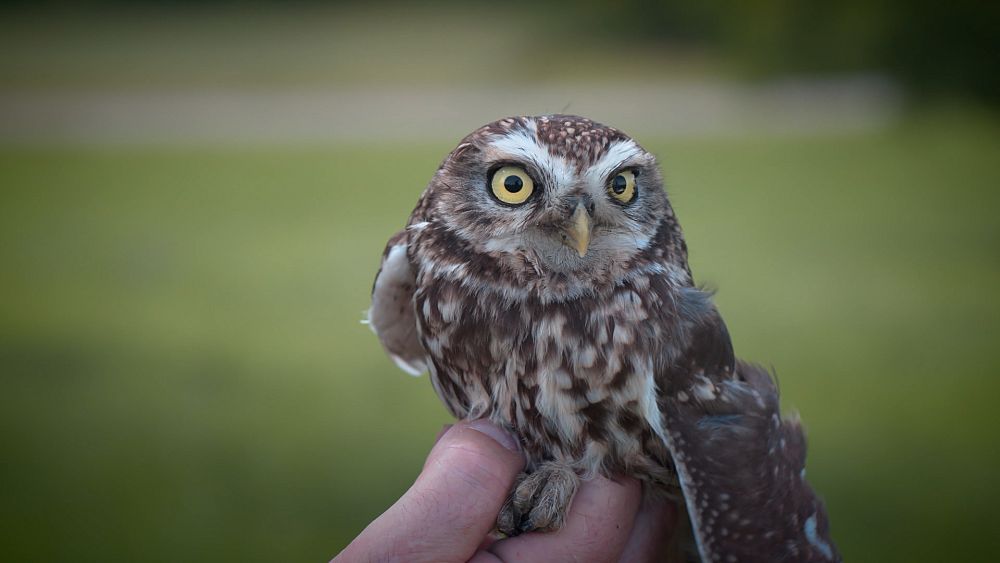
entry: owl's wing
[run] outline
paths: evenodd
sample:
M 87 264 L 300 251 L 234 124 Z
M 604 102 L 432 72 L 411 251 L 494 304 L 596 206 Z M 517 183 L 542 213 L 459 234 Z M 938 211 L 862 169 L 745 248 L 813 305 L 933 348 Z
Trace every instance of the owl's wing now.
M 404 229 L 390 238 L 384 251 L 381 266 L 374 283 L 371 306 L 368 311 L 368 323 L 379 339 L 388 354 L 397 365 L 406 372 L 416 376 L 426 371 L 426 354 L 418 338 L 414 304 L 415 273 L 407 255 L 408 231 Z
M 665 426 L 665 440 L 675 464 L 702 561 L 779 562 L 840 562 L 840 556 L 829 536 L 827 515 L 823 504 L 805 480 L 806 440 L 797 418 L 781 418 L 778 388 L 769 373 L 760 367 L 735 361 L 726 326 L 713 306 L 688 308 L 703 311 L 691 326 L 692 345 L 679 361 L 672 362 L 658 378 L 659 395 L 658 402 Z

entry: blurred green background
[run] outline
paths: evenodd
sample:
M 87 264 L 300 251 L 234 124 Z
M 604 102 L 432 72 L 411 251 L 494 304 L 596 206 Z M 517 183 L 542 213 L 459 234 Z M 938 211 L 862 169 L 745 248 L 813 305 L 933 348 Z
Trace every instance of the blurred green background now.
M 823 4 L 756 0 L 731 9 L 721 3 L 458 4 L 444 1 L 430 4 L 193 3 L 7 4 L 0 16 L 0 559 L 6 561 L 326 561 L 408 487 L 446 416 L 427 382 L 396 371 L 361 320 L 384 241 L 401 226 L 440 160 L 464 132 L 505 114 L 571 111 L 623 127 L 661 158 L 670 193 L 686 231 L 696 277 L 714 286 L 741 357 L 776 367 L 786 409 L 801 411 L 810 439 L 809 476 L 828 504 L 834 537 L 849 562 L 987 561 L 998 548 L 993 514 L 1000 501 L 996 437 L 1000 328 L 1000 150 L 994 8 L 937 8 L 892 2 Z

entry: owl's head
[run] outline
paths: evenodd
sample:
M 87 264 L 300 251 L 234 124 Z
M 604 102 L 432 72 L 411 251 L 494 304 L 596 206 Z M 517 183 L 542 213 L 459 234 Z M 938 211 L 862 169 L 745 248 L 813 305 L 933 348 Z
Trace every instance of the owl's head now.
M 607 271 L 612 264 L 621 264 L 657 245 L 657 253 L 686 271 L 686 256 L 682 236 L 663 188 L 662 180 L 655 158 L 624 133 L 578 116 L 553 115 L 536 117 L 515 117 L 498 120 L 471 133 L 446 157 L 428 189 L 428 209 L 456 235 L 479 252 L 523 257 L 540 269 L 562 273 Z

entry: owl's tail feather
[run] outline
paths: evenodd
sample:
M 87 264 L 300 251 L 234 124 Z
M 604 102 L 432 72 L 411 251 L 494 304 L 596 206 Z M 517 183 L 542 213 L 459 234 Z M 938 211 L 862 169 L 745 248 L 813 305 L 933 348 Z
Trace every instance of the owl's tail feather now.
M 703 560 L 716 561 L 831 563 L 842 560 L 829 536 L 829 524 L 824 504 L 805 480 L 806 440 L 797 416 L 783 418 L 780 413 L 778 388 L 771 374 L 761 367 L 739 362 L 734 373 L 722 376 L 699 375 L 689 380 L 689 385 L 676 388 L 660 404 L 666 417 L 670 449 L 677 469 L 690 519 Z

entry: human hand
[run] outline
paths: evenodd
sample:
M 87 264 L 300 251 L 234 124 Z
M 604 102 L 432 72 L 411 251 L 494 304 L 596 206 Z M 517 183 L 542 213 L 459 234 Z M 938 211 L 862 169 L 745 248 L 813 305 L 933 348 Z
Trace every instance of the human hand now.
M 615 562 L 635 563 L 660 560 L 665 552 L 667 537 L 676 523 L 676 509 L 670 502 L 643 499 L 640 483 L 632 478 L 610 479 L 599 477 L 582 483 L 572 503 L 563 528 L 553 533 L 530 533 L 511 538 L 496 540 L 490 537 L 497 515 L 525 462 L 513 437 L 485 420 L 458 423 L 445 431 L 431 451 L 419 476 L 409 490 L 391 507 L 373 522 L 330 563 L 379 562 L 428 562 L 513 563 L 573 561 L 578 562 Z

